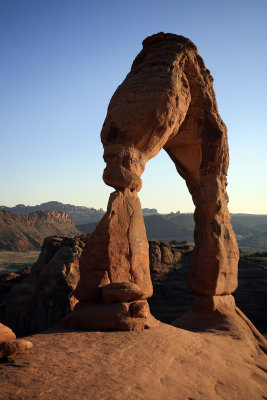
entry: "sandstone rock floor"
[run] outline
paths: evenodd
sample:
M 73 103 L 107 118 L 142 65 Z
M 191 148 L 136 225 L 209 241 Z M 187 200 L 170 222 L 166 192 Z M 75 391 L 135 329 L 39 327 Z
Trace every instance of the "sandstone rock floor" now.
M 244 341 L 224 334 L 204 332 L 191 332 L 161 323 L 156 328 L 138 332 L 108 332 L 60 331 L 53 330 L 27 338 L 33 342 L 34 348 L 9 358 L 0 363 L 0 399 L 10 400 L 31 399 L 52 399 L 132 400 L 147 399 L 204 400 L 231 399 L 240 400 L 267 399 L 266 357 L 262 351 Z

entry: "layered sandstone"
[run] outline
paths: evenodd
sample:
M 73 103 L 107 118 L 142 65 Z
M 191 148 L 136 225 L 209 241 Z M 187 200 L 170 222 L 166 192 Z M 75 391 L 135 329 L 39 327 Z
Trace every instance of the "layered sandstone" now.
M 53 210 L 47 211 L 39 211 L 34 213 L 24 214 L 14 214 L 9 211 L 0 209 L 0 250 L 21 251 L 26 251 L 40 249 L 42 245 L 44 238 L 50 236 L 55 235 L 72 236 L 79 235 L 80 231 L 75 226 L 74 222 L 69 215 L 64 212 L 58 212 Z

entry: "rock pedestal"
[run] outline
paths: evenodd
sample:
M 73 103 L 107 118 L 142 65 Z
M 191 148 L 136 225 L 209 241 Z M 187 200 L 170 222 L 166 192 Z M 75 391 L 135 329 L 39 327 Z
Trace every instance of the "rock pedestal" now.
M 93 233 L 87 240 L 85 248 L 80 259 L 80 280 L 74 293 L 79 302 L 72 313 L 62 320 L 59 326 L 67 326 L 72 328 L 101 329 L 137 330 L 151 327 L 155 325 L 156 321 L 150 313 L 147 298 L 151 297 L 153 291 L 149 268 L 149 258 L 148 245 L 140 201 L 136 192 L 132 192 L 128 189 L 124 189 L 111 194 L 107 212 L 98 225 Z
M 107 212 L 86 244 L 80 264 L 81 278 L 75 294 L 79 301 L 73 312 L 62 322 L 62 326 L 101 329 L 140 329 L 154 324 L 145 299 L 153 294 L 148 269 L 148 246 L 137 193 L 142 187 L 141 175 L 148 160 L 152 158 L 163 148 L 174 162 L 178 172 L 185 180 L 195 205 L 195 246 L 189 280 L 189 285 L 197 295 L 207 297 L 207 304 L 216 296 L 230 295 L 237 288 L 237 270 L 239 255 L 237 244 L 231 227 L 229 213 L 227 208 L 226 179 L 229 157 L 228 153 L 227 130 L 219 115 L 213 85 L 213 79 L 193 43 L 184 37 L 160 32 L 144 40 L 143 48 L 134 61 L 130 72 L 111 98 L 101 134 L 106 165 L 103 176 L 105 183 L 115 188 L 116 192 L 111 195 Z M 216 298 L 215 304 L 225 304 Z

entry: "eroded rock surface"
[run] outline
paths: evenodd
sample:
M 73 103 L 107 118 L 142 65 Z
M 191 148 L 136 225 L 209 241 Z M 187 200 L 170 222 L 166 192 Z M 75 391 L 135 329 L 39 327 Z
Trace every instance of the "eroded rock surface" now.
M 194 294 L 188 287 L 187 283 L 190 267 L 190 263 L 193 246 L 187 243 L 171 244 L 165 242 L 153 240 L 149 241 L 150 261 L 151 274 L 153 285 L 153 295 L 149 300 L 149 304 L 153 315 L 162 322 L 170 323 L 192 309 L 194 301 Z M 267 334 L 267 294 L 266 290 L 267 272 L 267 260 L 263 257 L 241 257 L 239 261 L 239 284 L 237 289 L 233 294 L 237 305 L 253 323 L 262 334 Z M 168 255 L 167 260 L 165 257 L 167 247 Z M 212 298 L 207 297 L 208 302 L 212 300 Z M 168 263 L 173 257 L 173 263 Z
M 213 79 L 193 43 L 184 37 L 162 32 L 144 39 L 143 48 L 134 61 L 130 72 L 115 92 L 111 99 L 101 133 L 106 165 L 103 175 L 105 183 L 115 188 L 116 192 L 111 195 L 108 210 L 86 246 L 85 252 L 92 252 L 91 247 L 96 249 L 93 259 L 81 258 L 81 278 L 76 294 L 80 301 L 73 313 L 61 325 L 81 328 L 90 326 L 88 319 L 92 318 L 92 302 L 96 304 L 109 312 L 111 305 L 107 302 L 108 296 L 101 297 L 105 286 L 113 283 L 130 284 L 137 284 L 140 288 L 132 287 L 132 294 L 128 299 L 144 300 L 151 296 L 147 259 L 147 243 L 143 220 L 134 218 L 131 203 L 142 186 L 141 176 L 145 168 L 146 162 L 155 156 L 163 147 L 174 162 L 178 172 L 185 180 L 195 205 L 195 246 L 192 256 L 189 283 L 192 290 L 199 296 L 207 296 L 210 302 L 214 296 L 223 296 L 214 304 L 219 304 L 237 288 L 237 270 L 239 253 L 227 206 L 226 179 L 229 157 L 226 127 L 219 115 L 213 86 Z M 121 321 L 126 318 L 118 311 L 118 329 L 121 329 Z M 99 247 L 98 240 L 105 237 L 103 246 Z M 128 309 L 130 300 L 126 303 L 117 301 Z M 95 284 L 88 277 L 93 273 Z M 133 324 L 129 322 L 128 328 L 132 330 Z M 89 307 L 86 319 L 85 307 Z M 149 325 L 144 321 L 144 328 Z
M 13 287 L 14 285 L 18 284 L 24 280 L 29 274 L 31 269 L 30 266 L 29 266 L 20 271 L 5 272 L 0 274 L 0 304 L 2 303 L 9 292 Z
M 136 193 L 127 189 L 123 191 L 118 191 L 111 194 L 106 215 L 102 219 L 91 236 L 87 240 L 86 245 L 80 260 L 80 280 L 74 294 L 79 301 L 73 312 L 62 321 L 59 326 L 64 327 L 94 329 L 112 329 L 129 330 L 142 329 L 153 326 L 156 322 L 150 312 L 146 299 L 151 296 L 153 292 L 149 269 L 149 260 L 148 245 L 140 202 Z
M 187 243 L 181 243 L 171 244 L 163 241 L 151 240 L 149 242 L 150 264 L 151 276 L 153 284 L 153 296 L 149 299 L 149 303 L 152 314 L 159 320 L 166 323 L 170 323 L 177 318 L 186 312 L 192 309 L 194 301 L 194 294 L 189 288 L 187 283 L 192 252 L 194 245 Z
M 181 36 L 160 33 L 147 38 L 143 43 L 143 49 L 134 61 L 131 71 L 112 97 L 102 131 L 101 136 L 104 147 L 104 158 L 107 164 L 103 177 L 105 182 L 114 187 L 126 187 L 132 190 L 141 190 L 141 175 L 147 161 L 153 157 L 164 147 L 174 162 L 179 173 L 186 181 L 196 207 L 195 216 L 195 241 L 196 245 L 192 258 L 192 266 L 189 281 L 190 286 L 195 293 L 208 296 L 230 294 L 237 288 L 237 277 L 238 249 L 230 223 L 230 217 L 227 208 L 228 198 L 225 190 L 228 158 L 227 130 L 219 115 L 213 87 L 213 79 L 206 67 L 195 46 L 191 41 Z
M 154 326 L 156 322 L 150 313 L 147 300 L 152 294 L 152 287 L 149 273 L 148 246 L 140 203 L 137 194 L 142 185 L 141 177 L 147 162 L 163 148 L 174 162 L 178 172 L 185 180 L 195 205 L 195 245 L 192 255 L 188 284 L 196 296 L 195 309 L 212 309 L 212 313 L 235 312 L 235 302 L 231 295 L 237 288 L 237 271 L 239 252 L 231 225 L 226 191 L 229 156 L 226 126 L 219 116 L 213 85 L 213 79 L 193 43 L 184 37 L 162 32 L 144 39 L 143 48 L 134 61 L 130 72 L 111 98 L 101 134 L 106 165 L 103 176 L 104 182 L 116 190 L 110 197 L 107 212 L 86 244 L 80 263 L 80 279 L 75 294 L 79 301 L 72 312 L 61 322 L 60 326 L 73 328 L 135 330 Z M 161 251 L 165 265 L 171 265 L 173 255 L 170 248 L 162 245 Z
M 33 335 L 30 339 L 34 346 L 32 351 L 16 356 L 12 363 L 1 364 L 1 371 L 4 381 L 1 387 L 0 396 L 1 400 L 12 399 L 30 400 L 35 399 L 56 400 L 60 399 L 71 400 L 89 399 L 100 400 L 106 399 L 119 400 L 151 400 L 183 400 L 187 399 L 224 400 L 263 400 L 267 393 L 266 370 L 266 357 L 259 347 L 259 343 L 243 320 L 233 315 L 227 319 L 226 331 L 204 332 L 192 332 L 164 324 L 159 325 L 142 333 L 136 332 L 118 332 L 62 331 L 51 330 L 45 334 Z
M 192 309 L 194 301 L 194 294 L 188 287 L 187 281 L 189 273 L 191 256 L 193 248 L 193 245 L 189 243 L 171 243 L 155 240 L 150 240 L 149 245 L 150 270 L 153 287 L 153 296 L 148 300 L 152 315 L 159 320 L 166 323 L 170 323 L 185 313 Z M 267 298 L 266 288 L 267 270 L 267 263 L 265 258 L 255 258 L 251 257 L 247 258 L 241 257 L 239 263 L 239 285 L 237 290 L 234 295 L 237 304 L 254 324 L 261 333 L 267 333 L 267 314 L 266 310 Z M 0 274 L 0 292 L 2 296 L 0 303 L 11 289 L 16 285 L 20 285 L 30 272 L 30 267 L 20 273 Z M 11 324 L 13 320 L 13 314 L 19 314 L 20 308 L 21 290 L 17 289 L 11 293 L 19 298 L 13 297 L 12 303 L 13 311 L 11 315 Z M 65 291 L 65 286 L 61 285 L 58 289 L 57 296 L 68 305 L 72 292 Z M 129 284 L 114 283 L 113 285 L 119 285 L 119 290 L 115 294 L 122 296 L 130 294 L 132 296 L 131 289 L 135 286 L 129 288 Z M 42 301 L 47 304 L 41 308 L 39 312 L 32 313 L 32 318 L 41 319 L 40 314 L 44 308 L 49 308 L 50 298 L 42 296 Z M 18 326 L 19 330 L 27 334 L 31 334 L 31 326 L 37 325 L 34 321 L 29 325 L 26 319 L 26 325 L 22 328 L 22 322 Z M 106 290 L 107 296 L 113 296 L 112 285 L 106 284 Z M 64 240 L 64 246 L 69 246 L 72 252 L 72 241 Z M 9 326 L 9 311 L 5 315 L 5 322 Z M 65 314 L 59 317 L 66 316 L 71 308 L 65 307 Z M 55 322 L 54 318 L 48 328 L 52 327 Z M 79 279 L 79 271 L 77 268 L 77 283 Z M 59 245 L 55 251 L 60 251 L 61 247 Z M 62 267 L 65 261 L 61 257 Z M 44 280 L 41 286 L 45 286 Z M 120 297 L 121 301 L 126 298 Z M 133 311 L 135 306 L 131 306 Z M 17 312 L 13 309 L 17 307 Z M 44 247 L 43 251 L 47 251 Z M 47 284 L 49 287 L 49 280 Z
M 0 321 L 12 328 L 18 336 L 38 332 L 52 326 L 72 310 L 77 301 L 73 294 L 79 280 L 79 259 L 84 245 L 85 237 L 68 238 L 58 237 L 48 237 L 44 241 L 40 255 L 37 261 L 32 267 L 29 274 L 19 283 L 14 285 L 4 299 L 0 306 Z M 11 280 L 7 280 L 7 286 Z

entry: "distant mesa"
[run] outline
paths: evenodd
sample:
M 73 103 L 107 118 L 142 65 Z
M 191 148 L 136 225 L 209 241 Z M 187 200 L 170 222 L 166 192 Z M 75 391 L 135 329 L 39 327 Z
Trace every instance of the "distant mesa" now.
M 75 206 L 70 204 L 66 204 L 56 201 L 49 201 L 39 205 L 31 206 L 27 206 L 23 204 L 19 204 L 13 207 L 9 207 L 2 205 L 0 209 L 9 211 L 13 213 L 24 214 L 31 213 L 39 211 L 45 211 L 54 210 L 60 212 L 64 212 L 70 215 L 76 225 L 83 224 L 88 224 L 94 222 L 98 222 L 104 216 L 105 212 L 102 208 L 96 209 L 92 207 L 79 206 Z M 142 210 L 144 216 L 151 215 L 158 215 L 157 209 L 153 208 L 145 208 Z
M 53 210 L 47 211 L 39 211 L 27 214 L 15 214 L 6 210 L 0 210 L 0 250 L 19 251 L 26 251 L 40 249 L 45 237 L 53 235 L 72 236 L 79 235 L 80 231 L 75 226 L 74 222 L 68 214 L 64 212 L 58 212 Z
M 19 204 L 13 207 L 1 206 L 0 205 L 0 209 L 10 211 L 10 212 L 22 214 L 33 213 L 40 211 L 45 211 L 54 210 L 58 212 L 64 212 L 70 215 L 70 216 L 76 224 L 90 223 L 95 221 L 99 221 L 105 213 L 101 207 L 98 211 L 94 208 L 89 208 L 82 206 L 76 206 L 55 201 L 48 201 L 50 202 L 43 203 L 39 205 L 33 206 L 26 206 L 23 204 Z
M 172 240 L 194 242 L 194 222 L 193 213 L 182 213 L 179 211 L 168 214 L 160 214 L 156 208 L 143 208 L 143 213 L 147 237 L 151 240 L 153 239 L 171 241 Z M 246 253 L 265 252 L 267 248 L 267 215 L 261 215 L 236 213 L 231 215 L 231 222 L 234 229 L 239 247 Z M 75 223 L 77 231 L 73 234 L 76 235 L 82 233 L 87 234 L 92 233 L 105 213 L 101 208 L 97 210 L 91 207 L 77 206 L 69 204 L 64 204 L 56 201 L 52 201 L 35 206 L 26 206 L 22 204 L 12 207 L 0 206 L 0 210 L 5 210 L 19 214 L 24 213 L 26 214 L 31 213 L 38 208 L 45 208 L 41 211 L 51 210 L 68 213 Z M 5 250 L 23 251 L 24 246 L 18 245 L 5 240 L 7 234 L 8 236 L 11 226 L 4 230 L 0 227 L 0 242 L 2 239 L 2 246 L 0 249 Z M 47 236 L 61 234 L 56 230 L 48 232 L 39 242 L 34 245 L 27 248 L 31 249 L 35 248 L 39 250 L 43 239 Z M 63 229 L 61 235 L 71 235 L 70 232 Z M 15 240 L 19 240 L 18 236 Z
M 152 209 L 148 208 L 143 208 L 142 211 L 144 216 L 153 215 L 158 215 L 158 213 L 157 209 L 153 208 Z

